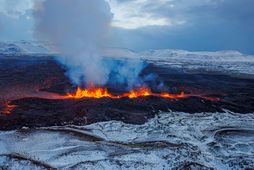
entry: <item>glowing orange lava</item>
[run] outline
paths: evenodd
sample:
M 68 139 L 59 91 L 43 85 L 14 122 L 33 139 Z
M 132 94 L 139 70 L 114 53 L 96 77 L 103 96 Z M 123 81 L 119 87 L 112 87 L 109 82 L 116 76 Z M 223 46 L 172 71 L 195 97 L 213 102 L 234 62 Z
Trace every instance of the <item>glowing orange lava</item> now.
M 185 98 L 186 96 L 183 91 L 179 94 L 172 94 L 164 92 L 162 93 L 153 93 L 149 88 L 143 87 L 131 90 L 130 92 L 125 93 L 121 95 L 113 95 L 113 94 L 109 92 L 107 88 L 99 88 L 93 87 L 85 89 L 80 89 L 82 88 L 78 87 L 75 93 L 71 94 L 72 93 L 68 93 L 65 97 L 66 98 L 76 99 L 87 98 L 102 98 L 106 97 L 111 98 L 121 98 L 125 97 L 132 98 L 144 97 L 151 96 L 155 96 L 164 98 L 173 99 Z
M 152 96 L 153 94 L 150 89 L 143 87 L 140 88 L 132 90 L 129 92 L 122 95 L 121 97 L 137 98 L 139 97 Z
M 1 112 L 6 115 L 10 115 L 13 109 L 14 109 L 18 106 L 10 104 L 10 102 L 6 102 L 5 104 L 4 102 L 4 110 Z
M 81 89 L 79 86 L 74 94 L 69 93 L 64 97 L 69 98 L 77 98 L 75 99 L 84 98 L 101 98 L 105 97 L 114 98 L 118 98 L 118 97 L 113 95 L 105 88 L 98 88 L 92 87 L 94 88 Z

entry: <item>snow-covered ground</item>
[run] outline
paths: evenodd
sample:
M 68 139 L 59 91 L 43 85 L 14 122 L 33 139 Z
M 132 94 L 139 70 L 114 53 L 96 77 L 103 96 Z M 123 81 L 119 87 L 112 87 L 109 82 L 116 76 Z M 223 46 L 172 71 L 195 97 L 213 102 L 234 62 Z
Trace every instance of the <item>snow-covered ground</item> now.
M 218 169 L 243 169 L 249 167 L 254 167 L 254 114 L 248 114 L 245 115 L 233 113 L 208 113 L 192 114 L 177 112 L 170 112 L 166 113 L 161 113 L 155 118 L 143 125 L 131 125 L 115 121 L 96 123 L 91 125 L 78 127 L 71 126 L 43 128 L 32 130 L 24 128 L 18 131 L 1 132 L 0 137 L 0 165 L 14 169 L 19 168 L 31 169 L 49 167 L 83 169 L 89 168 L 94 169 L 163 169 L 182 168 L 189 165 L 198 169 L 210 167 Z
M 147 59 L 158 65 L 170 67 L 183 69 L 183 70 L 192 72 L 196 70 L 203 70 L 207 72 L 218 72 L 237 76 L 241 74 L 245 75 L 249 75 L 253 77 L 254 73 L 254 55 L 246 55 L 241 53 L 237 51 L 228 51 L 206 52 L 193 52 L 181 50 L 173 50 L 167 49 L 165 50 L 160 50 L 146 51 L 138 54 L 142 58 Z
M 41 42 L 25 41 L 19 41 L 17 42 L 0 42 L 0 54 L 9 55 L 27 54 L 33 54 L 50 53 L 49 46 L 50 45 L 44 45 L 46 44 Z

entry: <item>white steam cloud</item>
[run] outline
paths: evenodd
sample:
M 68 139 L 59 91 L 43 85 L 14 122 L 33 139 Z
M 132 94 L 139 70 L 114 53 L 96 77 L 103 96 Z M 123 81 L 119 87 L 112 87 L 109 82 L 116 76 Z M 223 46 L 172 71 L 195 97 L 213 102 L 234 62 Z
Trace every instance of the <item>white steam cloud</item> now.
M 112 18 L 112 14 L 109 5 L 103 0 L 45 0 L 36 4 L 36 9 L 34 13 L 36 21 L 36 31 L 35 36 L 41 39 L 45 39 L 53 43 L 55 50 L 61 53 L 61 61 L 68 66 L 69 70 L 68 74 L 74 83 L 79 84 L 83 81 L 92 82 L 99 85 L 104 84 L 107 82 L 108 75 L 110 70 L 102 66 L 102 59 L 100 55 L 100 50 L 105 44 L 108 32 L 109 31 Z
M 139 60 L 127 61 L 122 63 L 109 61 L 105 61 L 101 54 L 107 42 L 107 37 L 111 28 L 110 28 L 113 15 L 111 12 L 109 4 L 104 0 L 41 0 L 35 6 L 34 16 L 36 21 L 35 37 L 41 39 L 48 40 L 53 44 L 55 49 L 61 54 L 60 61 L 67 66 L 69 70 L 67 74 L 76 85 L 81 85 L 93 83 L 95 85 L 104 85 L 107 83 L 119 83 L 126 84 L 129 89 L 141 82 L 138 77 L 144 66 L 143 62 Z

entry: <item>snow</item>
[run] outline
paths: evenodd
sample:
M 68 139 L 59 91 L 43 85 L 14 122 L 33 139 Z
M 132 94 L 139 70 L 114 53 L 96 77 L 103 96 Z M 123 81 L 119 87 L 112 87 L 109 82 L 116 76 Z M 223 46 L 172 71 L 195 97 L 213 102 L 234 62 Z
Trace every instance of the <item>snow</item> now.
M 23 41 L 19 41 L 17 42 L 0 42 L 0 54 L 10 54 L 14 55 L 27 54 L 46 54 L 50 53 L 49 47 L 48 43 L 46 46 L 43 42 Z
M 183 69 L 183 70 L 192 72 L 196 70 L 200 70 L 201 69 L 207 72 L 217 72 L 234 75 L 242 74 L 253 75 L 254 73 L 254 55 L 248 55 L 242 54 L 237 51 L 228 51 L 206 52 L 193 52 L 181 50 L 173 50 L 167 49 L 165 50 L 156 50 L 143 52 L 139 54 L 141 58 L 149 60 L 153 63 L 157 64 L 157 65 Z
M 221 169 L 228 169 L 230 166 L 236 169 L 241 169 L 242 166 L 247 167 L 254 167 L 254 114 L 221 113 L 207 113 L 191 114 L 179 112 L 168 112 L 161 113 L 156 117 L 143 125 L 135 125 L 127 124 L 117 121 L 102 122 L 84 126 L 50 127 L 46 128 L 30 129 L 24 128 L 20 130 L 0 133 L 0 161 L 6 160 L 6 155 L 16 153 L 24 157 L 34 159 L 41 162 L 45 162 L 52 167 L 59 168 L 67 168 L 82 169 L 86 168 L 99 169 L 169 169 L 179 167 L 188 162 L 194 162 L 203 166 Z M 30 162 L 25 164 L 16 160 L 11 160 L 13 165 L 20 167 L 31 167 L 35 165 Z M 89 139 L 89 135 L 102 140 L 95 141 Z

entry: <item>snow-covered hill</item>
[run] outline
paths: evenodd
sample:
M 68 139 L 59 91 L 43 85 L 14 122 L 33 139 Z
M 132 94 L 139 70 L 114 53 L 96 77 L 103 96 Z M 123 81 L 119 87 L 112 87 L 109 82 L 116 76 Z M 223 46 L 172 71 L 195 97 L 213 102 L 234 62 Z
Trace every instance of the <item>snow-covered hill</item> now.
M 142 52 L 135 52 L 127 49 L 111 48 L 102 51 L 103 56 L 112 57 L 129 58 L 142 59 L 157 65 L 180 69 L 181 69 L 187 72 L 200 71 L 200 70 L 208 72 L 219 72 L 225 74 L 229 74 L 237 76 L 242 75 L 254 76 L 254 55 L 249 55 L 243 54 L 237 51 L 226 51 L 208 52 L 204 51 L 198 52 L 193 52 L 182 50 L 167 49 L 161 50 L 150 50 Z M 33 55 L 40 54 L 48 54 L 57 53 L 50 50 L 52 46 L 48 43 L 37 42 L 19 41 L 20 42 L 7 43 L 9 42 L 0 43 L 0 55 L 12 55 L 29 54 Z
M 208 72 L 218 72 L 221 74 L 228 74 L 236 76 L 242 75 L 249 76 L 254 76 L 254 55 L 249 55 L 243 54 L 237 51 L 227 51 L 207 52 L 203 51 L 199 52 L 193 52 L 182 50 L 167 49 L 163 50 L 150 50 L 142 52 L 136 53 L 130 50 L 124 49 L 112 49 L 106 51 L 105 55 L 108 56 L 130 58 L 138 58 L 143 59 L 149 62 L 157 65 L 162 66 L 173 68 L 180 69 L 187 72 L 203 71 Z
M 181 50 L 173 50 L 167 49 L 165 50 L 160 50 L 146 51 L 139 54 L 142 58 L 147 59 L 159 65 L 164 65 L 168 67 L 179 68 L 188 71 L 202 70 L 210 72 L 220 72 L 232 74 L 249 74 L 254 75 L 254 55 L 246 55 L 241 53 L 237 51 L 228 51 L 206 52 L 193 52 Z
M 20 41 L 16 42 L 0 42 L 0 54 L 14 54 L 12 55 L 19 54 L 36 54 L 40 53 L 40 54 L 44 53 L 49 53 L 50 51 L 48 47 L 44 44 L 42 42 L 24 41 Z

